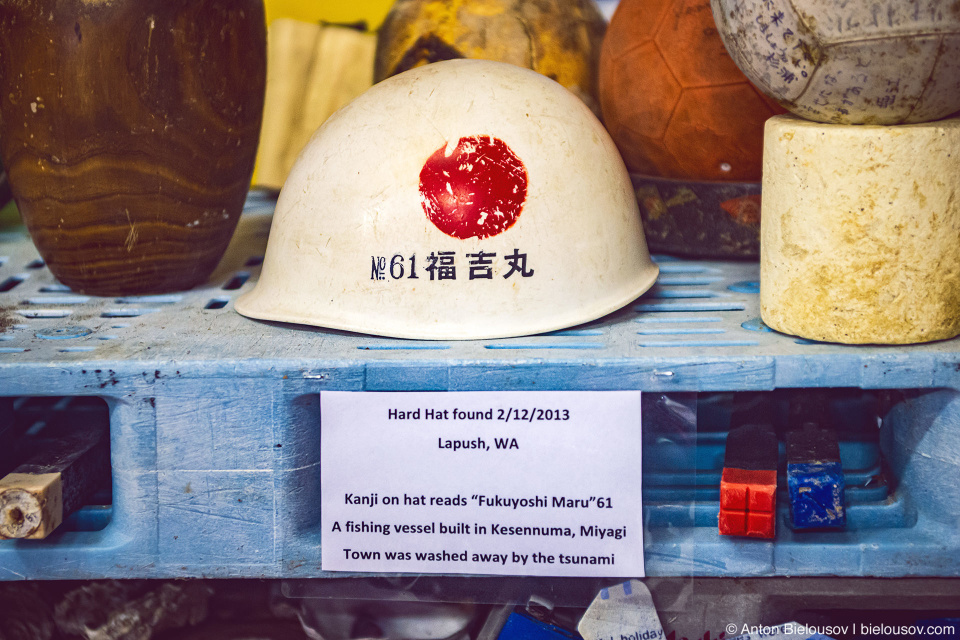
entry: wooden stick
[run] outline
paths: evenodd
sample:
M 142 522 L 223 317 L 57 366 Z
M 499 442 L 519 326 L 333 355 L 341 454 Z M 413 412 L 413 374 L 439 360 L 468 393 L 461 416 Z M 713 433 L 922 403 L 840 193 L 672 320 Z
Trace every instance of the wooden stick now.
M 20 538 L 41 539 L 46 537 L 60 525 L 65 518 L 82 506 L 89 496 L 110 479 L 109 443 L 108 430 L 104 425 L 93 423 L 66 430 L 61 438 L 45 440 L 37 453 L 0 480 L 0 538 Z
M 15 452 L 17 439 L 20 434 L 16 424 L 13 404 L 14 398 L 0 398 L 0 477 L 7 474 L 15 465 Z

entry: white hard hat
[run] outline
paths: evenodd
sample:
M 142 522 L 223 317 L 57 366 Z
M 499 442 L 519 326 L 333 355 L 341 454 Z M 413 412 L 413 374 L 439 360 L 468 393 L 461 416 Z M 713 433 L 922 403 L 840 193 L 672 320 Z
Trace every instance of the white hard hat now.
M 427 339 L 472 339 L 520 336 L 565 328 L 604 316 L 638 297 L 653 284 L 659 271 L 650 259 L 630 178 L 612 140 L 589 109 L 568 90 L 538 73 L 507 64 L 480 60 L 453 60 L 423 66 L 382 81 L 332 116 L 313 136 L 288 176 L 278 201 L 259 282 L 253 290 L 236 301 L 237 312 L 254 318 L 307 324 L 392 337 Z

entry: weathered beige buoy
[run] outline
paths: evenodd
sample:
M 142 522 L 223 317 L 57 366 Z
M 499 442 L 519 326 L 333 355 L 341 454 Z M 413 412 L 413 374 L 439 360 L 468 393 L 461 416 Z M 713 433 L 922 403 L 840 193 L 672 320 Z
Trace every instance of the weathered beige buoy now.
M 776 116 L 766 123 L 763 174 L 763 217 L 761 225 L 761 319 L 776 330 L 816 340 L 846 343 L 905 344 L 952 338 L 960 334 L 960 118 L 913 125 L 883 126 L 820 124 L 789 116 Z

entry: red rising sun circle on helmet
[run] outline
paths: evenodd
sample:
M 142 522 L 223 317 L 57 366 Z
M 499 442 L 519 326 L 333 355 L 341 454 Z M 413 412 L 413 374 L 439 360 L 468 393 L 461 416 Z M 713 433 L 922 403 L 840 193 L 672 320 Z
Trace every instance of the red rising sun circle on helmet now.
M 498 235 L 513 225 L 521 213 L 527 191 L 527 175 L 522 160 L 501 140 L 491 136 L 462 136 L 454 146 L 452 141 L 436 150 L 426 161 L 420 173 L 420 200 L 427 217 L 442 233 L 460 239 L 475 237 L 482 239 Z

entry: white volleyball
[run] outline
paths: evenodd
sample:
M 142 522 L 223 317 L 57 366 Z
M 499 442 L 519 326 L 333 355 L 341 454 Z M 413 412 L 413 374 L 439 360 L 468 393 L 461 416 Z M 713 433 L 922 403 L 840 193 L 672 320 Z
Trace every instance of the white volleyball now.
M 717 27 L 732 58 L 750 80 L 787 109 L 804 118 L 825 123 L 856 124 L 894 124 L 926 122 L 941 119 L 960 111 L 960 2 L 954 0 L 720 0 L 710 0 Z

